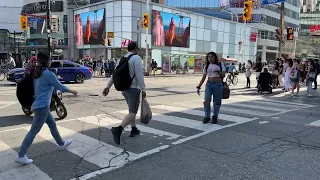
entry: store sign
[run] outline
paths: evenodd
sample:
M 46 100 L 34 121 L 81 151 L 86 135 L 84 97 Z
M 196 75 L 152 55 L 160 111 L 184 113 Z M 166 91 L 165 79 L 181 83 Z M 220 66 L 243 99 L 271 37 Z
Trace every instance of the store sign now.
M 122 47 L 127 47 L 128 45 L 128 44 L 132 41 L 128 39 L 124 39 L 122 42 Z
M 309 31 L 310 31 L 310 35 L 313 36 L 319 36 L 320 34 L 320 24 L 316 25 L 311 25 Z
M 46 12 L 47 10 L 47 2 L 45 1 L 42 2 L 32 3 L 24 5 L 22 8 L 22 9 L 21 13 L 25 14 L 42 13 Z M 51 12 L 63 12 L 63 1 L 55 1 L 55 3 L 52 3 L 51 6 Z
M 257 32 L 252 32 L 250 36 L 250 41 L 252 42 L 256 42 L 257 40 Z

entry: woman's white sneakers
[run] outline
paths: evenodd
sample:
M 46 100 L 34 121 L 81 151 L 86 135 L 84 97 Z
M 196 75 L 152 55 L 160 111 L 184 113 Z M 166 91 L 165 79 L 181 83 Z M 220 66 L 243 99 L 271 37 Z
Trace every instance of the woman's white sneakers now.
M 17 156 L 16 162 L 17 162 L 23 165 L 27 165 L 33 163 L 33 160 L 28 158 L 26 155 L 25 156 L 20 158 L 18 157 Z M 59 146 L 59 150 L 62 151 L 66 149 L 72 142 L 72 140 L 67 140 L 63 143 L 65 144 L 61 146 Z
M 25 156 L 21 158 L 18 157 L 16 160 L 16 162 L 17 162 L 23 165 L 27 165 L 33 163 L 33 160 L 28 158 L 25 154 Z
M 63 143 L 65 144 L 61 146 L 59 146 L 59 150 L 62 151 L 66 149 L 72 142 L 72 140 L 67 140 Z

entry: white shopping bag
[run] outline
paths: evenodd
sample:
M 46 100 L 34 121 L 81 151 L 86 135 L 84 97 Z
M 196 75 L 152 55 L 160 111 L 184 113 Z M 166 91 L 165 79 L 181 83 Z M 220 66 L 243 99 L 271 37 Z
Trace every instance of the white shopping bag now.
M 146 98 L 142 98 L 141 105 L 141 109 L 140 122 L 144 124 L 148 124 L 149 122 L 152 118 L 152 112 L 150 106 L 147 101 Z

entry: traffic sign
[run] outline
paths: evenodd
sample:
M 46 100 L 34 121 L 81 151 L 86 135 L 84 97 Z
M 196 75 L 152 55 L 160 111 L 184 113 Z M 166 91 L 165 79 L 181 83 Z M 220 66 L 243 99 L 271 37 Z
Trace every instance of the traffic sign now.
M 45 21 L 41 18 L 28 17 L 28 22 L 35 22 L 42 23 Z
M 274 4 L 282 2 L 285 2 L 285 0 L 262 0 L 262 4 L 265 5 L 270 4 Z
M 107 35 L 108 38 L 114 38 L 114 32 L 108 32 Z

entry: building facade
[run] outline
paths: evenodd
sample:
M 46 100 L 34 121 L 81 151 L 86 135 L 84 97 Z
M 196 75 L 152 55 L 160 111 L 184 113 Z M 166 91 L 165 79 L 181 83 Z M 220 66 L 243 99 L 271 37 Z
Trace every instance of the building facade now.
M 170 64 L 183 65 L 187 60 L 190 66 L 195 66 L 208 52 L 213 51 L 217 53 L 219 57 L 225 57 L 235 58 L 241 62 L 251 59 L 255 59 L 256 49 L 257 45 L 255 41 L 249 38 L 241 39 L 241 24 L 234 22 L 203 15 L 180 9 L 176 9 L 164 6 L 154 3 L 150 3 L 149 9 L 151 22 L 147 34 L 145 29 L 141 29 L 139 20 L 142 18 L 146 8 L 146 4 L 144 0 L 118 1 L 109 0 L 84 7 L 73 11 L 73 16 L 69 16 L 69 21 L 69 50 L 72 56 L 76 58 L 83 58 L 85 55 L 96 59 L 103 55 L 107 59 L 121 57 L 125 52 L 127 42 L 132 41 L 138 41 L 141 53 L 143 59 L 146 47 L 146 40 L 148 43 L 149 57 L 157 61 L 158 65 L 167 66 L 171 67 Z M 112 45 L 103 45 L 101 38 L 106 38 L 108 32 L 114 32 L 114 37 L 109 39 Z M 247 25 L 246 30 L 247 34 L 253 33 L 257 33 L 257 28 Z M 239 47 L 239 42 L 243 42 L 240 46 Z
M 278 42 L 275 37 L 276 33 L 275 31 L 280 25 L 280 9 L 275 5 L 257 5 L 255 10 L 253 10 L 252 20 L 248 23 L 253 26 L 257 27 L 259 29 L 258 36 L 258 55 L 264 60 L 270 60 L 275 59 L 278 55 Z M 244 1 L 236 0 L 213 0 L 209 1 L 205 0 L 200 0 L 196 1 L 192 0 L 164 0 L 164 4 L 171 7 L 175 7 L 185 9 L 195 12 L 208 15 L 230 20 L 242 22 L 243 4 Z M 299 1 L 295 0 L 285 0 L 285 21 L 286 27 L 293 27 L 297 31 L 299 26 L 300 20 L 299 15 L 300 9 L 300 5 Z M 283 47 L 284 53 L 288 54 L 293 53 L 294 49 L 294 41 L 287 41 Z M 234 17 L 236 13 L 239 17 Z M 299 36 L 295 32 L 295 37 Z
M 314 0 L 301 0 L 300 3 L 301 3 L 300 20 L 301 21 L 300 26 L 299 37 L 298 42 L 298 49 L 301 55 L 305 57 L 312 55 L 320 56 L 320 39 L 319 41 L 320 34 L 320 11 L 319 2 Z
M 25 37 L 26 45 L 21 47 L 22 54 L 26 57 L 30 57 L 30 52 L 33 51 L 37 52 L 42 51 L 47 51 L 47 29 L 46 20 L 47 4 L 46 0 L 24 0 L 22 10 L 20 7 L 20 13 L 28 17 L 28 21 L 29 27 L 25 33 Z M 59 59 L 67 57 L 68 41 L 67 17 L 69 9 L 77 8 L 89 4 L 89 0 L 56 0 L 51 2 L 51 24 L 52 34 L 51 32 L 52 40 L 52 47 L 55 49 L 53 55 L 53 59 Z

